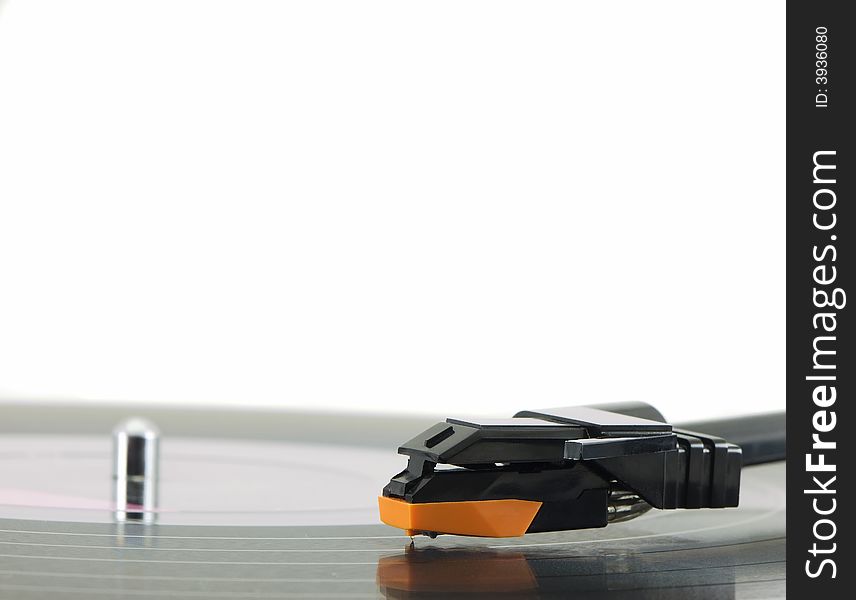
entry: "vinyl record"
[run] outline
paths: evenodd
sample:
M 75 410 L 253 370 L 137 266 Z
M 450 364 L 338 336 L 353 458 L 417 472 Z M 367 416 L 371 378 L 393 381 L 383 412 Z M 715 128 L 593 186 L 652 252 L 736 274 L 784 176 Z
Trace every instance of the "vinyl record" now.
M 405 439 L 420 428 L 411 421 L 327 416 L 273 415 L 250 413 L 196 415 L 167 411 L 148 415 L 163 429 L 158 510 L 146 520 L 118 520 L 110 495 L 110 434 L 93 434 L 118 415 L 111 411 L 91 412 L 93 419 L 38 422 L 26 411 L 13 414 L 0 441 L 0 598 L 414 598 L 573 597 L 596 598 L 771 598 L 784 596 L 784 462 L 744 468 L 739 509 L 656 511 L 605 528 L 497 539 L 446 536 L 412 539 L 378 522 L 376 496 L 390 476 L 404 465 L 389 439 Z

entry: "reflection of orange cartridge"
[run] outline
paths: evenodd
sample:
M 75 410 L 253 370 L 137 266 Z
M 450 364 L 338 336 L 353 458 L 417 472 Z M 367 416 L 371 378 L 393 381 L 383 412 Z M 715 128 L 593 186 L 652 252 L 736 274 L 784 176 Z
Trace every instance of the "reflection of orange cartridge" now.
M 453 591 L 457 594 L 472 594 L 493 597 L 503 594 L 513 594 L 515 598 L 527 597 L 526 591 L 537 591 L 537 581 L 525 557 L 518 552 L 500 553 L 483 550 L 477 552 L 457 551 L 434 551 L 429 549 L 409 552 L 402 555 L 384 557 L 379 560 L 377 570 L 377 583 L 386 598 L 420 597 L 424 594 L 439 594 Z
M 627 403 L 615 406 L 562 408 L 520 412 L 511 419 L 479 421 L 446 419 L 401 446 L 398 452 L 409 457 L 407 468 L 392 478 L 379 499 L 381 521 L 414 535 L 443 533 L 492 537 L 520 536 L 526 533 L 602 527 L 611 521 L 629 519 L 651 508 L 711 508 L 737 506 L 741 464 L 741 448 L 712 436 L 673 429 L 654 408 L 641 403 Z

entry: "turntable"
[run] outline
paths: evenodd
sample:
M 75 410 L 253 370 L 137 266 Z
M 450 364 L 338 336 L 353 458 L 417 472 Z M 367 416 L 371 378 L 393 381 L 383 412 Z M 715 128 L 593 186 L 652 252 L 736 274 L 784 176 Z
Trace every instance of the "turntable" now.
M 374 416 L 223 410 L 160 409 L 148 407 L 6 406 L 0 410 L 0 598 L 426 598 L 565 597 L 604 598 L 768 598 L 785 596 L 785 463 L 776 459 L 775 439 L 782 439 L 783 418 L 766 416 L 720 423 L 738 445 L 746 432 L 774 429 L 764 462 L 743 467 L 738 508 L 655 510 L 601 527 L 493 538 L 452 535 L 411 539 L 404 531 L 380 523 L 376 496 L 406 462 L 393 451 L 402 441 L 431 426 L 436 420 Z

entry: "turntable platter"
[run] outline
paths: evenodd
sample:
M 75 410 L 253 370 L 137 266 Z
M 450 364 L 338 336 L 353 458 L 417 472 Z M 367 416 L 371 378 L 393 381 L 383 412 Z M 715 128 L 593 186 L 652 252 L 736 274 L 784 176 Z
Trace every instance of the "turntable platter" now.
M 283 426 L 281 440 L 234 436 L 193 437 L 200 432 L 217 430 L 201 416 L 191 428 L 163 436 L 160 510 L 154 523 L 114 522 L 109 501 L 109 439 L 89 434 L 4 434 L 0 443 L 0 597 L 22 599 L 60 595 L 65 598 L 369 598 L 490 597 L 683 598 L 767 598 L 784 596 L 784 462 L 745 468 L 739 509 L 653 511 L 636 519 L 602 528 L 501 539 L 484 539 L 449 536 L 412 540 L 377 521 L 376 495 L 388 474 L 404 464 L 385 435 L 373 435 L 371 426 L 351 417 L 325 417 L 323 427 L 311 432 L 306 422 Z M 277 417 L 258 415 L 261 432 Z M 169 415 L 154 415 L 162 426 L 169 432 Z M 340 432 L 324 441 L 320 430 Z M 403 439 L 408 430 L 396 429 L 391 435 Z

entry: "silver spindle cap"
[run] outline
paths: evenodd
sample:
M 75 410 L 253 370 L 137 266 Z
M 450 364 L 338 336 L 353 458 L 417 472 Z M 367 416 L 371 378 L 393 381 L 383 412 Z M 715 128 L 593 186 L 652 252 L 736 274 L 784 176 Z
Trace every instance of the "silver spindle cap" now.
M 154 520 L 158 497 L 157 492 L 159 452 L 159 429 L 152 423 L 142 418 L 130 418 L 118 424 L 113 431 L 113 478 L 114 498 L 116 510 L 115 515 L 118 521 L 139 521 L 150 522 Z

